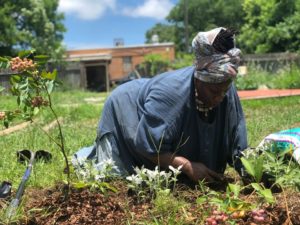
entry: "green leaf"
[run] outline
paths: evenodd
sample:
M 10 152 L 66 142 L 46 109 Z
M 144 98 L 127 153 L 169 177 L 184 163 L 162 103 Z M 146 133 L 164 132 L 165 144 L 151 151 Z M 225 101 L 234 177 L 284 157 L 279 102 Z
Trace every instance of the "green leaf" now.
M 255 178 L 255 172 L 254 165 L 251 164 L 250 161 L 249 162 L 246 158 L 242 157 L 241 160 L 243 165 L 248 173 Z
M 23 50 L 25 51 L 20 51 L 18 54 L 19 57 L 22 58 L 26 58 L 34 54 L 35 51 L 33 50 Z
M 5 90 L 5 88 L 1 86 L 0 87 L 0 92 L 3 92 L 1 91 Z
M 79 181 L 81 182 L 73 183 L 73 186 L 78 189 L 81 189 L 89 186 L 90 185 L 82 181 Z
M 206 202 L 207 200 L 208 199 L 204 196 L 200 196 L 202 197 L 198 197 L 196 201 L 197 204 L 202 204 Z
M 251 185 L 255 190 L 259 192 L 260 190 L 261 192 L 262 188 L 258 183 L 251 183 Z
M 234 197 L 238 197 L 241 189 L 240 185 L 234 184 L 229 183 L 228 186 L 229 191 L 234 193 Z
M 275 202 L 274 197 L 272 194 L 271 190 L 269 189 L 262 189 L 264 190 L 260 190 L 259 192 L 265 199 L 268 203 L 273 203 Z
M 0 62 L 9 62 L 9 59 L 8 59 L 4 57 L 0 57 Z
M 274 153 L 269 152 L 265 151 L 264 153 L 268 158 L 271 162 L 276 162 L 276 157 Z
M 9 121 L 8 120 L 4 120 L 4 124 L 5 128 L 8 128 L 9 126 Z
M 263 167 L 264 159 L 263 155 L 261 155 L 257 158 L 254 169 L 255 173 L 255 179 L 258 184 L 261 180 L 263 172 Z
M 279 155 L 281 157 L 282 157 L 287 154 L 292 152 L 293 150 L 293 146 L 291 145 L 290 144 L 289 148 L 285 149 L 285 150 L 280 152 Z
M 12 77 L 11 75 L 10 82 L 13 86 L 15 83 L 19 83 L 21 80 L 21 76 L 19 75 L 13 75 Z
M 5 69 L 9 68 L 10 67 L 10 63 L 9 59 L 2 57 L 0 57 L 0 68 Z
M 46 78 L 44 79 L 55 80 L 57 76 L 57 70 L 52 71 L 54 72 L 48 72 L 44 71 L 41 73 L 41 77 Z
M 49 94 L 53 91 L 54 85 L 54 80 L 50 81 L 46 83 L 47 90 Z
M 40 65 L 44 65 L 45 64 L 49 61 L 50 57 L 46 55 L 36 55 L 38 56 L 34 56 L 34 61 Z
M 39 108 L 38 107 L 34 107 L 33 114 L 33 115 L 37 115 L 39 111 Z

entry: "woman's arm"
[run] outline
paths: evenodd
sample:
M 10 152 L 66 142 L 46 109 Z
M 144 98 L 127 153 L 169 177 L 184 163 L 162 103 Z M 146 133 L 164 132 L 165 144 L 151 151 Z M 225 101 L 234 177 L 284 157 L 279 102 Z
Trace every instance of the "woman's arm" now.
M 208 168 L 203 164 L 198 162 L 193 162 L 184 157 L 175 155 L 170 153 L 166 153 L 156 156 L 152 156 L 146 157 L 154 163 L 161 166 L 161 167 L 166 168 L 171 165 L 175 168 L 177 168 L 182 165 L 182 172 L 188 176 L 192 181 L 197 182 L 204 179 L 208 182 L 212 182 L 222 180 L 223 176 L 213 171 Z

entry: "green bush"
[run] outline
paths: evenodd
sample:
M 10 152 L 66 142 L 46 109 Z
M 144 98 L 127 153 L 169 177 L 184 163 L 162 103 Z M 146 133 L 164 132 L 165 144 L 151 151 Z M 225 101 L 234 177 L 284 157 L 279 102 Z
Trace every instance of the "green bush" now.
M 151 77 L 156 75 L 167 71 L 169 67 L 170 63 L 167 59 L 163 58 L 161 55 L 157 54 L 149 54 L 145 56 L 145 60 L 142 64 L 138 65 L 136 69 L 137 69 L 142 76 L 151 76 Z
M 194 63 L 194 55 L 192 54 L 182 53 L 178 52 L 180 53 L 177 53 L 175 61 L 171 64 L 172 69 L 174 69 L 174 70 L 189 66 L 193 65 Z
M 270 77 L 271 79 L 272 75 L 265 71 L 261 69 L 253 67 L 249 67 L 251 68 L 248 68 L 248 72 L 247 74 L 242 76 L 240 74 L 235 81 L 235 84 L 238 90 L 254 90 L 260 88 L 258 87 L 263 85 L 269 87 L 267 88 L 271 88 Z
M 300 68 L 294 65 L 290 68 L 282 71 L 279 74 L 274 77 L 273 84 L 273 88 L 282 89 L 291 89 L 300 88 Z
M 300 88 L 300 68 L 295 65 L 291 65 L 293 66 L 283 68 L 276 73 L 271 73 L 257 67 L 252 67 L 248 68 L 248 73 L 243 76 L 239 76 L 235 81 L 236 86 L 238 90 L 252 90 L 257 89 L 261 86 L 265 86 L 270 89 L 291 89 Z

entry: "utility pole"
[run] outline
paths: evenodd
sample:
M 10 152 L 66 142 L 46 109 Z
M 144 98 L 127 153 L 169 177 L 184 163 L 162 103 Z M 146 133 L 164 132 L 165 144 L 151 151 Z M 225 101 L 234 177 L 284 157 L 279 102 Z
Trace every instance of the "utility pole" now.
M 185 38 L 185 46 L 186 52 L 189 52 L 190 46 L 189 40 L 188 27 L 188 0 L 184 0 L 184 22 Z

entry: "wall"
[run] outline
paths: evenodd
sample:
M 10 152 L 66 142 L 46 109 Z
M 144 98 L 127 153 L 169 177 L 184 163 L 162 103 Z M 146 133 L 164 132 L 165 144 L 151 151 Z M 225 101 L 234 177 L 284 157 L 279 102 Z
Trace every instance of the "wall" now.
M 75 50 L 66 51 L 68 56 L 76 55 L 80 55 L 83 57 L 86 53 L 86 55 L 97 54 L 104 54 L 111 55 L 111 61 L 108 69 L 109 77 L 111 81 L 120 79 L 127 75 L 129 71 L 125 71 L 123 67 L 123 58 L 128 56 L 132 57 L 132 63 L 131 70 L 133 70 L 136 66 L 144 61 L 144 57 L 148 54 L 159 54 L 166 59 L 172 62 L 175 58 L 175 49 L 173 43 L 160 43 L 158 44 L 151 44 L 136 46 L 120 46 L 113 48 L 97 49 Z

